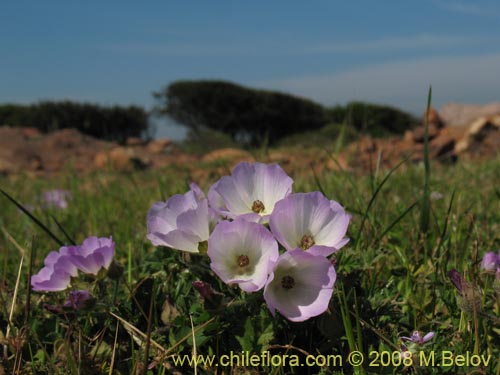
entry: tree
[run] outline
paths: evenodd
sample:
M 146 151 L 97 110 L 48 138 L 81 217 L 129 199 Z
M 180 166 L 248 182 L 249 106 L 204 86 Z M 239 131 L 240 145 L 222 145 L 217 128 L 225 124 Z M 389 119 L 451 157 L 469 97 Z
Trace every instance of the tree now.
M 353 127 L 358 131 L 369 134 L 373 136 L 383 136 L 397 134 L 403 134 L 405 131 L 414 127 L 418 124 L 418 120 L 410 114 L 395 108 L 383 105 L 361 102 L 351 102 L 344 106 L 336 106 L 328 110 L 329 116 L 331 121 L 337 123 L 345 123 L 349 126 Z
M 199 81 L 176 81 L 161 91 L 154 94 L 159 103 L 156 108 L 157 112 L 170 117 L 194 131 L 204 128 L 209 128 L 229 134 L 234 141 L 240 144 L 256 146 L 266 141 L 272 144 L 283 137 L 292 134 L 320 128 L 326 124 L 328 120 L 324 107 L 309 100 L 277 92 L 252 89 L 224 81 L 208 80 Z

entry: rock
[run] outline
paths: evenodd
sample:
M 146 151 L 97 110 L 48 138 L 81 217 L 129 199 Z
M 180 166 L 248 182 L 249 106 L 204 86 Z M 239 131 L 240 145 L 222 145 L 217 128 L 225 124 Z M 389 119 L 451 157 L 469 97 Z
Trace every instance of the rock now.
M 147 151 L 153 154 L 158 154 L 165 153 L 170 146 L 172 145 L 172 141 L 170 139 L 166 138 L 162 138 L 150 141 L 147 145 Z
M 440 113 L 441 117 L 448 126 L 464 126 L 469 124 L 476 119 L 480 117 L 488 117 L 500 114 L 500 102 L 492 103 L 485 105 L 462 104 L 452 103 L 447 104 L 440 108 Z
M 15 165 L 8 160 L 6 160 L 2 158 L 0 158 L 0 175 L 7 175 L 12 173 L 19 172 L 17 169 L 16 165 Z
M 31 127 L 23 127 L 25 128 L 21 128 L 21 132 L 24 138 L 29 139 L 34 138 L 38 138 L 42 136 L 42 134 L 37 128 Z
M 136 137 L 128 137 L 125 142 L 126 145 L 129 146 L 141 146 L 145 144 L 146 144 L 146 142 L 140 138 Z
M 129 172 L 138 169 L 145 169 L 150 165 L 150 161 L 144 158 L 141 158 L 134 153 L 132 149 L 125 147 L 119 146 L 112 149 L 108 152 L 104 152 L 102 151 L 95 154 L 94 159 L 94 166 L 99 169 L 104 169 L 108 167 L 111 167 L 120 172 Z
M 445 124 L 438 112 L 434 107 L 430 107 L 428 117 L 427 115 L 427 111 L 423 112 L 422 119 L 421 123 L 424 128 L 425 125 L 427 120 L 430 128 L 432 126 L 438 129 L 444 128 Z
M 423 126 L 419 126 L 413 130 L 412 136 L 411 140 L 418 143 L 423 143 L 424 141 L 425 131 L 425 127 Z M 438 128 L 435 124 L 431 123 L 429 123 L 428 130 L 428 139 L 431 140 L 438 136 L 439 132 Z
M 429 144 L 429 154 L 432 159 L 437 159 L 441 161 L 456 161 L 457 157 L 454 149 L 456 141 L 455 138 L 450 135 L 445 134 L 441 134 L 432 140 Z
M 252 155 L 245 151 L 240 149 L 230 148 L 225 148 L 221 149 L 217 149 L 207 154 L 202 157 L 202 162 L 208 163 L 218 161 L 225 161 L 230 162 L 235 164 L 235 163 L 243 161 L 248 161 L 250 162 L 255 160 Z
M 456 143 L 455 152 L 458 154 L 462 154 L 465 152 L 469 152 L 477 154 L 482 154 L 495 155 L 500 151 L 497 147 L 497 138 L 499 137 L 500 129 L 500 115 L 488 117 L 484 117 L 478 118 L 469 125 L 463 137 Z

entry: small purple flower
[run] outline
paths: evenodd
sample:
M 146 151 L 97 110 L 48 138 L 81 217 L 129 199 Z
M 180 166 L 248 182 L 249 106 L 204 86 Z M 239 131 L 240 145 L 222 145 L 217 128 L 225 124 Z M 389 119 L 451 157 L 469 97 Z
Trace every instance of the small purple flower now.
M 500 249 L 497 254 L 493 252 L 488 252 L 484 255 L 482 260 L 481 267 L 482 268 L 487 271 L 499 271 L 500 269 Z
M 432 340 L 435 335 L 435 333 L 434 332 L 430 332 L 422 336 L 422 332 L 418 331 L 414 331 L 410 337 L 404 337 L 406 336 L 401 337 L 401 339 L 407 341 L 420 345 L 422 345 L 431 340 Z
M 108 268 L 114 255 L 115 249 L 115 244 L 112 240 L 112 237 L 106 238 L 89 237 L 83 241 L 82 245 L 74 247 L 71 247 L 69 253 L 73 264 L 82 272 L 97 275 L 97 274 L 101 268 Z
M 227 284 L 237 283 L 245 292 L 253 292 L 264 288 L 268 275 L 278 258 L 278 244 L 268 230 L 262 225 L 240 219 L 231 222 L 223 221 L 216 226 L 208 241 L 208 255 L 211 261 L 210 268 Z
M 199 244 L 208 240 L 211 221 L 212 220 L 209 209 L 207 199 L 201 199 L 200 190 L 195 189 L 189 191 L 183 195 L 179 194 L 174 195 L 165 202 L 156 202 L 151 208 L 148 214 L 147 221 L 148 231 L 147 238 L 156 246 L 165 246 L 184 251 L 196 253 L 200 252 Z
M 37 275 L 32 275 L 31 280 L 31 284 L 34 291 L 60 291 L 66 289 L 69 285 L 72 277 L 77 276 L 77 267 L 73 264 L 70 253 L 73 247 L 61 247 L 59 252 L 53 251 L 48 254 L 44 261 L 44 266 Z
M 333 288 L 336 278 L 336 273 L 334 268 L 327 258 L 296 249 L 286 252 L 280 256 L 265 286 L 264 297 L 269 309 L 273 315 L 278 311 L 290 321 L 299 322 L 319 315 L 326 311 L 333 292 Z
M 68 298 L 62 307 L 78 310 L 87 308 L 91 306 L 95 300 L 94 299 L 88 290 L 75 290 L 70 292 Z
M 255 163 L 241 162 L 234 169 L 231 175 L 222 177 L 214 186 L 213 191 L 209 193 L 210 205 L 221 215 L 232 219 L 240 217 L 253 222 L 267 223 L 276 203 L 291 193 L 293 181 L 277 164 L 268 165 L 261 163 Z
M 72 199 L 72 195 L 69 191 L 60 189 L 55 189 L 43 192 L 41 196 L 42 203 L 42 207 L 46 209 L 51 208 L 62 210 L 68 208 L 68 201 Z
M 327 256 L 335 252 L 345 245 L 350 240 L 345 237 L 350 219 L 350 215 L 335 201 L 331 201 L 318 191 L 309 193 L 300 193 L 292 194 L 277 203 L 271 216 L 269 224 L 272 232 L 278 241 L 288 250 L 299 249 L 306 250 L 313 254 Z

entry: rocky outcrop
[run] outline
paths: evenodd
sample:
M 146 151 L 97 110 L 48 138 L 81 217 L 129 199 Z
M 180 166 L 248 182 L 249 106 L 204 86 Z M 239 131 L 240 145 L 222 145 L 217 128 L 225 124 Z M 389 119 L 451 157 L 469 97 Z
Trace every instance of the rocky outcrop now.
M 447 126 L 466 126 L 472 123 L 476 119 L 483 117 L 488 117 L 500 114 L 500 102 L 483 105 L 463 104 L 453 103 L 449 103 L 441 107 L 439 114 Z
M 468 126 L 462 138 L 457 143 L 455 147 L 455 152 L 460 155 L 475 156 L 483 156 L 494 157 L 500 154 L 500 115 L 495 116 L 478 118 Z

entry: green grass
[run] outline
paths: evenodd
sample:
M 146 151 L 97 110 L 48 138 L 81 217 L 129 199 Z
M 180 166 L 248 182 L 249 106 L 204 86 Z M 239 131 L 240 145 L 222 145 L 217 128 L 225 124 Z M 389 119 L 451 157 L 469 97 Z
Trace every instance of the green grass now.
M 109 174 L 77 175 L 71 172 L 48 179 L 21 176 L 0 179 L 0 187 L 22 204 L 36 204 L 36 198 L 44 189 L 59 188 L 70 190 L 74 197 L 67 210 L 46 212 L 36 208 L 34 214 L 57 237 L 67 243 L 66 235 L 79 243 L 89 235 L 112 236 L 117 245 L 115 259 L 125 270 L 118 282 L 105 278 L 96 281 L 82 276 L 72 287 L 90 285 L 97 299 L 95 307 L 72 316 L 58 316 L 46 310 L 43 305 L 62 303 L 66 293 L 28 293 L 29 255 L 33 253 L 33 274 L 39 271 L 48 252 L 59 248 L 58 244 L 5 197 L 0 195 L 0 303 L 0 371 L 45 374 L 108 374 L 112 365 L 114 374 L 145 373 L 144 364 L 151 365 L 148 374 L 171 374 L 173 364 L 171 354 L 184 354 L 219 355 L 246 350 L 255 353 L 268 349 L 274 354 L 305 354 L 342 355 L 343 367 L 259 367 L 242 369 L 198 366 L 197 373 L 245 373 L 348 374 L 415 374 L 500 373 L 499 346 L 500 286 L 494 275 L 480 271 L 481 257 L 488 251 L 497 251 L 500 246 L 500 159 L 473 164 L 463 163 L 444 167 L 433 163 L 427 180 L 424 166 L 404 163 L 397 169 L 370 176 L 347 171 L 319 173 L 315 176 L 291 174 L 295 192 L 319 190 L 344 205 L 353 216 L 348 232 L 351 242 L 339 252 L 336 260 L 337 280 L 329 311 L 321 316 L 302 323 L 291 323 L 280 317 L 273 318 L 265 307 L 261 292 L 249 294 L 225 285 L 209 271 L 207 259 L 196 255 L 189 256 L 173 250 L 153 247 L 146 238 L 146 215 L 152 203 L 186 191 L 190 176 L 183 170 L 144 171 L 127 175 Z M 492 356 L 488 367 L 434 366 L 384 366 L 377 354 L 398 351 L 400 336 L 410 336 L 415 329 L 436 332 L 435 338 L 422 349 L 425 357 L 435 352 L 435 362 L 440 363 L 444 350 L 461 356 L 467 353 Z M 446 273 L 453 268 L 457 269 L 480 293 L 479 311 L 464 309 Z M 204 280 L 222 295 L 220 304 L 206 305 L 190 284 L 195 280 Z M 443 197 L 430 201 L 425 237 L 421 233 L 423 195 L 438 191 Z M 364 365 L 356 368 L 346 365 L 347 355 L 354 350 L 360 350 L 366 357 Z M 15 246 L 14 239 L 25 252 L 17 293 L 15 289 L 22 252 Z M 176 366 L 181 373 L 195 373 L 192 367 Z M 9 338 L 5 339 L 10 320 Z

